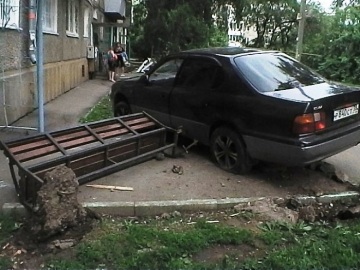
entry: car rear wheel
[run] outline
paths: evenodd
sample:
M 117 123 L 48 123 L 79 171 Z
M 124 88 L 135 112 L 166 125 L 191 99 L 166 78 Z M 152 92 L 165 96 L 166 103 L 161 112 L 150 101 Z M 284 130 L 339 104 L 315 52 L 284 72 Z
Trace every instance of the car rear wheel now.
M 251 170 L 252 166 L 251 160 L 247 152 L 244 144 L 241 139 L 240 135 L 232 129 L 225 127 L 220 127 L 214 131 L 211 137 L 211 142 L 210 146 L 211 150 L 211 154 L 213 159 L 221 169 L 234 173 L 245 173 Z
M 117 117 L 126 115 L 131 114 L 131 109 L 128 103 L 124 101 L 121 101 L 117 103 L 114 109 L 114 116 Z

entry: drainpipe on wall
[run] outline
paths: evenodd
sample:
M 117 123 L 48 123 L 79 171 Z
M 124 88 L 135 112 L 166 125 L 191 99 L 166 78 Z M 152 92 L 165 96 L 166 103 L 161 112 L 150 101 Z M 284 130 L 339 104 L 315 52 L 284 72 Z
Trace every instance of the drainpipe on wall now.
M 36 0 L 30 0 L 29 13 L 28 12 L 29 26 L 30 43 L 29 50 L 29 54 L 30 60 L 32 64 L 36 64 L 36 55 L 35 51 L 36 47 Z
M 37 12 L 36 29 L 36 44 L 37 66 L 37 82 L 38 104 L 38 132 L 44 132 L 44 65 L 43 67 L 44 61 L 44 55 L 43 48 L 44 50 L 43 41 L 43 7 L 42 0 L 36 0 L 37 5 L 36 8 Z

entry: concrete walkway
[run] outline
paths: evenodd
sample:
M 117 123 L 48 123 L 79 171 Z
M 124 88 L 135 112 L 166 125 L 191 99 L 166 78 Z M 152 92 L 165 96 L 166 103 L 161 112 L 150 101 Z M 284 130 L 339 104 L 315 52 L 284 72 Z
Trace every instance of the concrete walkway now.
M 112 82 L 105 80 L 89 80 L 49 102 L 44 107 L 44 114 L 45 122 L 44 120 L 45 132 L 52 131 L 75 126 L 79 124 L 78 122 L 79 118 L 83 116 L 104 96 L 109 92 Z M 24 136 L 37 134 L 37 131 L 7 128 L 3 128 L 0 133 L 0 140 L 9 140 L 16 139 L 16 137 L 24 137 Z M 12 124 L 12 126 L 21 127 L 29 127 L 38 128 L 38 110 L 36 110 Z

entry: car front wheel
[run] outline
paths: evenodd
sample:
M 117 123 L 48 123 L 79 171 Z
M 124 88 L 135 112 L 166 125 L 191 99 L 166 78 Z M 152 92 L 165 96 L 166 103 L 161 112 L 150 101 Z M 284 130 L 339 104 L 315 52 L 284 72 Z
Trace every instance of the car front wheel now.
M 213 159 L 221 169 L 234 173 L 245 173 L 251 170 L 252 166 L 251 160 L 247 152 L 244 144 L 241 140 L 240 135 L 232 129 L 225 127 L 220 127 L 214 131 L 211 137 L 211 142 L 210 146 L 211 150 L 211 154 Z
M 121 101 L 117 103 L 114 109 L 114 116 L 117 117 L 126 115 L 131 114 L 131 109 L 128 103 L 124 101 Z

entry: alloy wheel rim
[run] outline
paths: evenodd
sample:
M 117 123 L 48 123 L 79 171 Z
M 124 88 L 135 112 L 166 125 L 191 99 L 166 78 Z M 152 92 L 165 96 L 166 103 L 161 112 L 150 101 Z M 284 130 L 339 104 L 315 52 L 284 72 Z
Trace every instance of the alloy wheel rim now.
M 214 154 L 217 161 L 220 166 L 225 169 L 231 169 L 236 166 L 238 159 L 238 155 L 236 150 L 236 146 L 233 140 L 228 136 L 218 136 L 215 141 L 215 143 Z
M 129 114 L 129 109 L 124 106 L 120 107 L 117 113 L 117 116 L 123 116 Z

